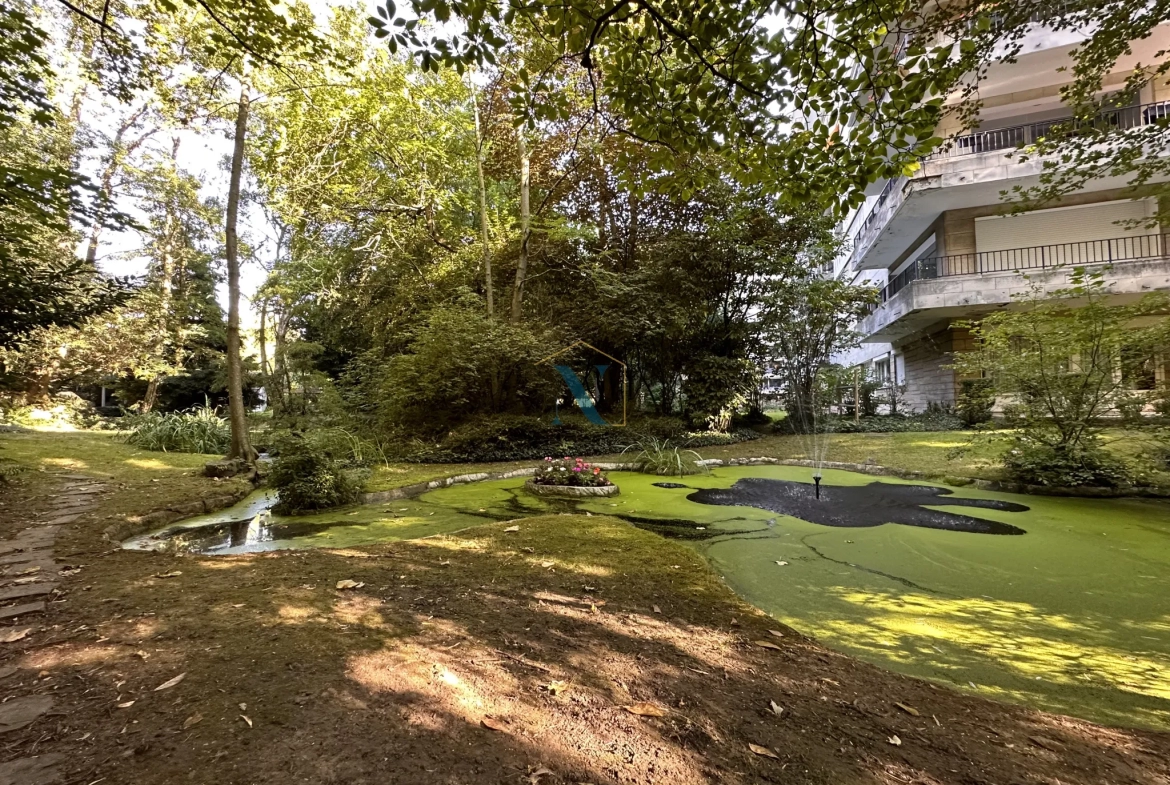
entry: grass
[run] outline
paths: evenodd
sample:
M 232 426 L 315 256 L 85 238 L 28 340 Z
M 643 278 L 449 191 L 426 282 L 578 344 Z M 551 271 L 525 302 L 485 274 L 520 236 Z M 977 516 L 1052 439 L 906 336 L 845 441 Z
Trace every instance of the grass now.
M 639 466 L 639 471 L 660 476 L 682 476 L 703 473 L 707 468 L 699 462 L 703 458 L 696 450 L 685 449 L 672 444 L 670 440 L 660 440 L 656 438 L 649 438 L 629 447 L 622 454 L 623 458 L 630 454 L 628 459 Z
M 131 445 L 153 451 L 172 452 L 185 452 L 199 454 L 221 453 L 227 451 L 232 440 L 229 423 L 208 406 L 183 412 L 149 413 L 126 418 L 130 429 L 125 439 Z
M 234 478 L 217 481 L 201 476 L 204 464 L 223 456 L 186 453 L 148 451 L 126 443 L 122 435 L 114 432 L 90 431 L 65 432 L 53 431 L 7 433 L 0 435 L 0 456 L 25 469 L 25 474 L 36 472 L 79 473 L 104 479 L 116 493 L 111 494 L 105 508 L 109 515 L 123 518 L 208 496 L 219 496 L 238 492 L 251 487 L 247 480 Z M 24 482 L 19 474 L 15 482 Z

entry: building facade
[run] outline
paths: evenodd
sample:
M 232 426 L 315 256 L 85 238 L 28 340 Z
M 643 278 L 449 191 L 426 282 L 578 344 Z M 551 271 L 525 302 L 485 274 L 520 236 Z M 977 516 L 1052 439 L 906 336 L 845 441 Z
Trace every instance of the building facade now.
M 904 387 L 902 405 L 915 410 L 954 402 L 962 383 L 948 367 L 952 354 L 972 348 L 970 336 L 956 324 L 1011 305 L 1013 296 L 1036 284 L 1049 291 L 1067 287 L 1073 267 L 1086 266 L 1100 269 L 1118 302 L 1170 287 L 1170 228 L 1150 228 L 1149 220 L 1158 213 L 1155 198 L 1127 187 L 1126 178 L 1101 178 L 1048 208 L 1011 216 L 1002 193 L 1039 184 L 1042 160 L 1021 161 L 1018 149 L 1072 114 L 1060 101 L 1060 88 L 1070 81 L 1070 52 L 1087 36 L 1034 23 L 1028 30 L 1016 62 L 993 64 L 979 90 L 984 105 L 975 131 L 943 127 L 938 132 L 951 143 L 926 160 L 912 176 L 874 183 L 866 200 L 841 226 L 851 243 L 848 253 L 836 261 L 836 276 L 881 288 L 880 301 L 857 326 L 863 344 L 838 360 L 844 365 L 866 367 L 874 376 Z M 1100 119 L 1123 130 L 1170 116 L 1170 84 L 1160 80 Z M 1105 93 L 1119 90 L 1135 66 L 1148 63 L 1170 46 L 1170 25 L 1163 24 L 1152 37 L 1135 43 L 1105 82 Z M 1165 368 L 1157 367 L 1157 382 L 1164 380 Z

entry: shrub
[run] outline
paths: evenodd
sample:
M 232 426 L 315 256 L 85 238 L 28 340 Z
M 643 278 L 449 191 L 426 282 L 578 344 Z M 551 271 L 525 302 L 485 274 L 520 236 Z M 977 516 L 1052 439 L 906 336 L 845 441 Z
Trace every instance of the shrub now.
M 705 465 L 698 462 L 703 459 L 695 450 L 683 449 L 667 440 L 650 438 L 631 446 L 622 451 L 623 456 L 628 450 L 639 449 L 632 462 L 637 464 L 640 472 L 664 476 L 681 476 L 709 472 Z
M 669 438 L 686 448 L 731 444 L 758 438 L 758 433 L 746 430 L 729 433 L 687 433 L 681 422 L 672 418 L 653 419 L 632 424 L 628 427 L 599 427 L 571 421 L 558 425 L 533 417 L 517 415 L 502 415 L 493 417 L 483 417 L 452 430 L 437 444 L 418 443 L 404 452 L 403 458 L 411 461 L 428 463 L 451 463 L 538 460 L 550 454 L 563 455 L 603 455 L 620 453 L 630 444 L 646 438 Z
M 334 507 L 355 502 L 360 495 L 362 484 L 360 473 L 346 467 L 345 463 L 329 452 L 327 447 L 312 440 L 294 436 L 281 440 L 279 447 L 279 456 L 272 462 L 267 481 L 278 493 L 280 502 L 272 509 L 279 514 L 291 514 Z
M 817 423 L 823 432 L 844 433 L 934 432 L 962 430 L 965 426 L 963 420 L 955 415 L 940 411 L 934 411 L 915 415 L 881 415 L 861 418 L 856 422 L 850 417 L 825 416 Z M 775 431 L 779 433 L 790 433 L 794 432 L 787 420 L 775 424 Z
M 994 385 L 990 379 L 981 378 L 977 379 L 966 379 L 961 382 L 961 391 L 955 406 L 955 411 L 965 425 L 969 427 L 988 422 L 992 419 L 992 411 L 995 401 Z
M 1095 445 L 1077 449 L 1061 448 L 1022 436 L 1015 439 L 1002 458 L 1005 470 L 1012 479 L 1026 484 L 1053 487 L 1093 486 L 1113 488 L 1129 484 L 1132 478 L 1125 464 Z
M 535 484 L 583 487 L 605 487 L 613 484 L 599 467 L 593 466 L 580 458 L 566 458 L 558 460 L 546 457 L 543 464 L 539 465 L 532 479 Z
M 213 409 L 206 406 L 188 411 L 162 414 L 156 413 L 129 416 L 123 419 L 123 425 L 129 427 L 130 431 L 125 440 L 131 445 L 153 451 L 197 453 L 202 454 L 222 454 L 229 449 L 231 441 L 230 426 L 227 420 L 218 416 Z

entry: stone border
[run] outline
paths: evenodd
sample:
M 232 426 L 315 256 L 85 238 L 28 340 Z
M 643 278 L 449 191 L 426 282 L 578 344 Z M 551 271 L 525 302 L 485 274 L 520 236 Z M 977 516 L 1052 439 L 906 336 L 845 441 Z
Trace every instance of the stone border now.
M 250 490 L 201 498 L 187 502 L 174 504 L 129 518 L 113 524 L 103 530 L 103 537 L 120 545 L 124 540 L 187 518 L 191 516 L 215 512 L 232 506 L 254 491 L 255 487 Z
M 619 495 L 620 491 L 617 485 L 612 484 L 607 486 L 574 486 L 537 484 L 530 478 L 525 484 L 525 490 L 537 496 L 560 498 L 611 497 Z

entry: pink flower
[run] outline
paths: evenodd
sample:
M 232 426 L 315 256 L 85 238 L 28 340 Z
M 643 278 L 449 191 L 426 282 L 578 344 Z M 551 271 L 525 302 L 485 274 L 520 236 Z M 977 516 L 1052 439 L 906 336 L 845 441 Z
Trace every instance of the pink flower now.
M 582 471 L 581 467 L 576 466 L 572 468 L 574 472 L 578 472 Z

